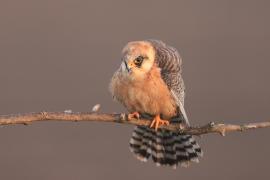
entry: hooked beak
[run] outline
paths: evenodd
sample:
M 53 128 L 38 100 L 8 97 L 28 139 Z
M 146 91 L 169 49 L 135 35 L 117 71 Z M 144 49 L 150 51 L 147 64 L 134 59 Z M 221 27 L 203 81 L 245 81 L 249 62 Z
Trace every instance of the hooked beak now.
M 130 72 L 131 70 L 128 66 L 127 62 L 125 61 L 124 60 L 125 66 L 127 71 Z
M 125 66 L 127 71 L 128 71 L 128 73 L 132 72 L 132 68 L 135 66 L 132 64 L 128 64 L 125 60 L 124 62 Z

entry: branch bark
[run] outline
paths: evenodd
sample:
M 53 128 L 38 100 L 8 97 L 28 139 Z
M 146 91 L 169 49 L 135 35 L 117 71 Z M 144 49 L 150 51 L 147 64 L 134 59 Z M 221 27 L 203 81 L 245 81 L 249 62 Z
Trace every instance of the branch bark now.
M 126 114 L 107 114 L 94 112 L 80 113 L 82 112 L 75 113 L 67 111 L 63 112 L 44 112 L 13 115 L 8 115 L 0 116 L 0 126 L 9 125 L 21 124 L 28 125 L 34 122 L 43 121 L 74 121 L 72 122 L 87 121 L 108 122 L 125 124 L 149 126 L 151 122 L 149 119 L 135 119 L 133 118 L 129 119 Z M 216 124 L 212 122 L 206 125 L 198 127 L 182 127 L 178 124 L 171 124 L 167 126 L 161 126 L 160 128 L 167 129 L 173 131 L 179 131 L 187 134 L 194 135 L 199 135 L 213 133 L 219 133 L 224 137 L 226 132 L 239 131 L 244 131 L 253 129 L 264 128 L 270 127 L 270 122 L 251 123 L 247 124 L 240 125 L 228 124 Z

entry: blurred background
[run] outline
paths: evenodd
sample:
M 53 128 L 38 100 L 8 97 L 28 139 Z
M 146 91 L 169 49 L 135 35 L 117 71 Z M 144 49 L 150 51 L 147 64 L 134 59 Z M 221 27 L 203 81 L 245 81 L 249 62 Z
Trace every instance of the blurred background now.
M 113 73 L 120 66 L 121 49 L 129 41 L 153 38 L 160 39 L 178 49 L 184 61 L 184 79 L 187 87 L 186 108 L 190 120 L 193 125 L 202 125 L 212 121 L 238 124 L 252 122 L 268 121 L 270 117 L 269 107 L 270 101 L 270 56 L 269 52 L 270 38 L 270 2 L 266 0 L 169 0 L 165 1 L 145 0 L 130 1 L 122 0 L 107 1 L 99 0 L 48 0 L 44 1 L 34 0 L 0 0 L 0 114 L 12 114 L 45 111 L 62 111 L 69 109 L 76 111 L 89 111 L 97 102 L 102 105 L 101 112 L 124 112 L 125 110 L 120 104 L 113 102 L 108 90 L 108 84 Z M 183 179 L 187 180 L 196 178 L 213 180 L 241 179 L 269 179 L 270 143 L 270 130 L 264 129 L 240 133 L 231 133 L 224 137 L 217 135 L 205 135 L 198 139 L 204 151 L 204 156 L 199 164 L 194 164 L 189 168 L 157 168 L 152 162 L 142 163 L 135 159 L 128 149 L 128 144 L 133 128 L 132 126 L 104 123 L 82 122 L 78 123 L 52 122 L 43 122 L 25 126 L 20 125 L 0 127 L 0 180 L 48 180 L 131 179 Z

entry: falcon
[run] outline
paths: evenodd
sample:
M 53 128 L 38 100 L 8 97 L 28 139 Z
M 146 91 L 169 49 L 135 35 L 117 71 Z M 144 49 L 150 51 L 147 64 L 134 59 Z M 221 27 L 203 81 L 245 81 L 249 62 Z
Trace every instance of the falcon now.
M 132 135 L 130 142 L 130 149 L 140 161 L 147 161 L 150 157 L 158 166 L 167 165 L 176 168 L 178 165 L 186 167 L 192 162 L 199 162 L 199 157 L 203 155 L 200 147 L 192 136 L 183 133 L 170 131 L 165 129 L 159 128 L 160 125 L 167 125 L 171 123 L 177 123 L 181 125 L 189 126 L 189 122 L 184 108 L 185 88 L 184 82 L 182 76 L 182 60 L 177 50 L 161 41 L 157 40 L 145 40 L 141 41 L 133 41 L 128 43 L 122 50 L 122 61 L 120 67 L 113 75 L 110 85 L 110 90 L 114 99 L 118 101 L 126 107 L 129 113 L 128 118 L 152 118 L 151 126 L 136 126 Z

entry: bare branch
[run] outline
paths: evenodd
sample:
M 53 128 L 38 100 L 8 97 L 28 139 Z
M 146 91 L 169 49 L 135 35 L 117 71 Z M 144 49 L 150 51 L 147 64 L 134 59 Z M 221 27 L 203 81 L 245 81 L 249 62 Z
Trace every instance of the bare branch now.
M 149 126 L 151 121 L 148 119 L 132 119 L 134 118 L 128 119 L 127 114 L 105 114 L 93 112 L 89 113 L 73 113 L 71 110 L 63 112 L 49 112 L 31 113 L 19 115 L 10 115 L 0 116 L 0 126 L 9 125 L 21 124 L 28 125 L 34 122 L 43 121 L 72 121 L 76 122 L 81 121 L 88 121 L 107 122 L 120 123 L 125 124 L 140 125 Z M 167 126 L 160 126 L 162 128 L 174 131 L 179 131 L 188 134 L 195 135 L 199 135 L 211 133 L 218 133 L 224 136 L 226 132 L 239 131 L 243 131 L 253 129 L 270 127 L 270 122 L 262 122 L 258 123 L 253 123 L 240 125 L 226 124 L 220 124 L 210 123 L 204 126 L 196 127 L 180 127 L 179 124 L 171 124 Z

